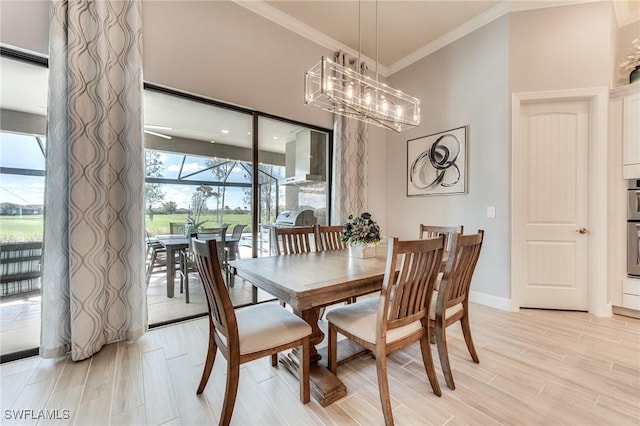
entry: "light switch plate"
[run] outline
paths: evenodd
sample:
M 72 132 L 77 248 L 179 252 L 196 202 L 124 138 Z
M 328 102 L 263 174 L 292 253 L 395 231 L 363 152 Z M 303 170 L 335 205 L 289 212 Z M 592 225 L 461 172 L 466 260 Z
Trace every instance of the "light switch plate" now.
M 495 218 L 496 213 L 495 208 L 494 206 L 488 206 L 487 209 L 487 214 L 486 212 L 487 218 Z

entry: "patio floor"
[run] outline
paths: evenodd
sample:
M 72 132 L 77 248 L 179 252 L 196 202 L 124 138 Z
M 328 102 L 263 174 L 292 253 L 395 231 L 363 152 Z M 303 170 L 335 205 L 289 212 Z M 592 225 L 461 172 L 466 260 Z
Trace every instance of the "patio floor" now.
M 38 291 L 27 294 L 11 296 L 4 298 L 0 301 L 0 354 L 6 354 L 38 347 L 40 339 L 41 313 L 41 297 Z M 180 286 L 178 277 L 174 282 L 175 294 L 173 298 L 166 298 L 166 271 L 158 269 L 152 275 L 147 293 L 148 307 L 148 321 L 151 326 L 155 324 L 206 313 L 207 309 L 203 288 L 197 273 L 191 273 L 189 278 L 190 286 L 190 304 L 185 304 L 185 295 L 179 291 Z M 236 278 L 234 287 L 228 290 L 235 306 L 241 306 L 251 303 L 251 285 L 242 279 Z M 266 292 L 258 291 L 258 301 L 264 301 L 274 298 Z M 250 258 L 250 252 L 243 254 Z

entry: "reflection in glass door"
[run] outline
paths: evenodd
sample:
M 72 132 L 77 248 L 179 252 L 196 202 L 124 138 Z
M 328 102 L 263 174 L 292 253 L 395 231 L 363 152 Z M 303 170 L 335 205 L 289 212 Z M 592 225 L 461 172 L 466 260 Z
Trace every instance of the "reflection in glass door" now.
M 273 228 L 279 226 L 297 226 L 311 223 L 325 225 L 329 222 L 329 202 L 330 150 L 329 133 L 295 123 L 268 118 L 260 117 L 258 126 L 259 132 L 259 167 L 262 172 L 259 181 L 259 256 L 273 255 Z M 284 221 L 285 211 L 288 220 Z
M 179 270 L 176 259 L 166 259 L 166 254 L 162 252 L 162 244 L 167 251 L 171 246 L 187 252 L 185 230 L 190 229 L 201 238 L 215 238 L 229 248 L 229 258 L 252 256 L 252 216 L 251 212 L 252 186 L 252 113 L 228 108 L 165 90 L 149 90 L 145 91 L 146 205 L 146 227 L 150 244 L 160 243 L 159 256 L 165 258 L 151 265 L 148 291 L 149 321 L 151 326 L 206 314 L 207 308 L 203 289 L 194 265 L 188 264 L 184 271 Z M 251 303 L 251 289 L 234 281 L 226 283 L 235 306 Z M 186 285 L 189 289 L 189 303 L 186 303 Z M 182 237 L 182 244 L 169 237 Z M 168 273 L 167 268 L 174 268 L 175 274 Z M 222 268 L 229 267 L 224 260 Z M 173 287 L 173 297 L 169 296 Z

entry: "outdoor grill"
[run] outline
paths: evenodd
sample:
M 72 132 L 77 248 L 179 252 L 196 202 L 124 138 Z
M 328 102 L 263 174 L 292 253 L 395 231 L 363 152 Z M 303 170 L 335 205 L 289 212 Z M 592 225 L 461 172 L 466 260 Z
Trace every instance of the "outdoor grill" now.
M 275 254 L 275 248 L 273 244 L 273 232 L 274 228 L 290 228 L 298 226 L 312 226 L 317 223 L 317 219 L 312 210 L 302 210 L 298 211 L 282 211 L 277 217 L 275 222 L 271 224 L 260 224 L 260 241 L 259 250 L 263 253 Z
M 310 226 L 316 225 L 317 220 L 312 210 L 302 210 L 298 211 L 284 211 L 279 214 L 273 226 L 280 227 Z

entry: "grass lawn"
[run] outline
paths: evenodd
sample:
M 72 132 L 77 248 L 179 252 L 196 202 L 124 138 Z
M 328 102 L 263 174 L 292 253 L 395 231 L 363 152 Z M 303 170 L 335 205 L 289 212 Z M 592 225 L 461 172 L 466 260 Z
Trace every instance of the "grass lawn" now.
M 0 242 L 4 243 L 26 241 L 42 241 L 43 237 L 43 215 L 32 215 L 28 216 L 0 216 Z M 170 233 L 169 226 L 169 222 L 186 223 L 186 216 L 183 214 L 167 215 L 155 214 L 152 222 L 146 214 L 145 217 L 146 229 L 153 235 Z M 221 218 L 223 222 L 231 224 L 229 228 L 229 233 L 235 224 L 248 224 L 243 232 L 250 232 L 251 214 L 226 214 Z M 203 226 L 205 228 L 219 226 L 216 215 L 212 214 L 202 216 L 200 221 L 208 220 Z
M 42 241 L 43 235 L 43 215 L 30 215 L 28 216 L 0 216 L 0 242 L 5 243 L 10 242 L 33 241 Z

